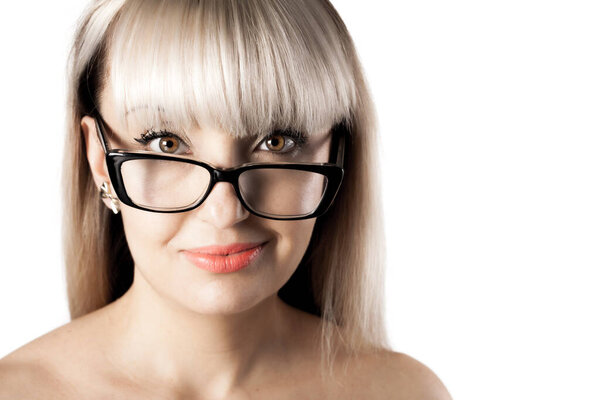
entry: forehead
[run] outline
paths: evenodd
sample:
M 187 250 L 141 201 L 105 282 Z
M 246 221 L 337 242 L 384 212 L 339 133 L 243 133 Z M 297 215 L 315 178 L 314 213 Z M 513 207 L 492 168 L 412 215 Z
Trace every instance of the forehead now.
M 117 108 L 114 101 L 112 90 L 112 86 L 109 81 L 102 91 L 100 101 L 100 112 L 105 122 L 114 130 L 113 134 L 129 136 L 138 136 L 149 129 L 161 129 L 170 130 L 179 134 L 187 143 L 194 143 L 208 134 L 211 138 L 216 135 L 229 136 L 231 140 L 243 143 L 272 134 L 275 130 L 268 131 L 261 134 L 236 135 L 228 131 L 212 120 L 204 125 L 185 125 L 170 117 L 162 106 L 149 111 L 149 104 L 142 104 L 124 110 L 124 117 L 119 117 Z M 327 138 L 332 131 L 332 126 L 326 125 L 318 128 L 314 131 L 301 133 L 310 138 L 313 144 L 321 143 L 323 139 Z M 148 121 L 148 114 L 152 114 L 151 121 Z
M 107 42 L 106 86 L 103 92 L 101 111 L 117 125 L 127 130 L 130 124 L 146 127 L 156 126 L 167 121 L 173 126 L 188 129 L 195 127 L 224 131 L 237 138 L 263 136 L 276 129 L 290 129 L 310 135 L 325 132 L 336 122 L 348 117 L 356 102 L 356 91 L 350 63 L 341 49 L 339 38 L 332 34 L 332 21 L 325 11 L 315 9 L 317 2 L 308 2 L 302 7 L 297 4 L 305 1 L 261 1 L 262 7 L 250 7 L 244 2 L 217 2 L 189 1 L 130 0 L 124 6 Z M 274 30 L 273 22 L 280 25 Z
M 107 85 L 101 105 L 101 112 L 104 128 L 102 132 L 107 143 L 108 149 L 141 150 L 145 147 L 138 141 L 149 129 L 164 130 L 174 133 L 184 141 L 186 150 L 181 155 L 185 157 L 191 157 L 212 162 L 216 165 L 232 165 L 246 162 L 243 157 L 254 157 L 250 155 L 258 150 L 259 141 L 264 140 L 264 136 L 250 136 L 238 137 L 226 131 L 219 127 L 207 126 L 182 127 L 172 123 L 165 117 L 162 123 L 152 126 L 146 126 L 135 117 L 148 108 L 144 106 L 130 109 L 127 115 L 128 125 L 121 125 L 115 115 L 115 108 L 110 94 L 111 86 Z M 330 162 L 330 152 L 334 151 L 332 139 L 332 127 L 327 126 L 318 130 L 311 132 L 301 151 L 294 160 L 298 162 Z M 229 157 L 242 157 L 240 158 L 229 159 Z M 284 161 L 274 159 L 270 161 Z
M 194 120 L 182 122 L 168 112 L 165 107 L 159 105 L 153 108 L 148 104 L 138 104 L 125 109 L 121 113 L 115 102 L 114 89 L 110 79 L 104 87 L 100 95 L 99 108 L 103 118 L 115 132 L 111 133 L 119 135 L 137 136 L 150 129 L 169 129 L 179 134 L 189 143 L 194 143 L 206 136 L 214 137 L 219 134 L 229 136 L 232 141 L 243 143 L 259 138 L 263 138 L 277 130 L 282 130 L 290 128 L 276 128 L 259 133 L 248 132 L 243 135 L 237 135 L 209 119 L 204 120 L 202 126 Z M 300 132 L 309 137 L 313 145 L 321 145 L 330 135 L 334 126 L 327 124 L 323 126 L 316 127 L 314 131 Z

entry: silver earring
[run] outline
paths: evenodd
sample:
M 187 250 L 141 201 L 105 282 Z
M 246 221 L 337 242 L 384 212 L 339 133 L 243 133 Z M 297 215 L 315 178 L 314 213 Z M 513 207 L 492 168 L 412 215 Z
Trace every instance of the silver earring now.
M 103 182 L 100 188 L 100 194 L 101 198 L 109 198 L 111 202 L 111 208 L 114 214 L 118 214 L 120 210 L 119 203 L 119 199 L 118 201 L 117 197 L 112 195 L 108 186 L 108 185 L 107 181 Z

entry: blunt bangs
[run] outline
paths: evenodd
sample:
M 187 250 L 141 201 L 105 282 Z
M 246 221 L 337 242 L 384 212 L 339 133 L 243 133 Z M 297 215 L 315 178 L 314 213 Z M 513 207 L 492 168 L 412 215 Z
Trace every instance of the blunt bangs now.
M 114 92 L 115 111 L 124 126 L 128 126 L 128 119 L 133 115 L 136 123 L 146 126 L 158 126 L 163 121 L 182 127 L 217 127 L 237 137 L 262 136 L 275 129 L 290 129 L 308 134 L 330 128 L 334 123 L 351 121 L 350 111 L 355 109 L 357 96 L 350 59 L 339 39 L 339 27 L 320 2 L 309 0 L 176 0 L 128 0 L 121 9 L 107 38 L 108 71 Z

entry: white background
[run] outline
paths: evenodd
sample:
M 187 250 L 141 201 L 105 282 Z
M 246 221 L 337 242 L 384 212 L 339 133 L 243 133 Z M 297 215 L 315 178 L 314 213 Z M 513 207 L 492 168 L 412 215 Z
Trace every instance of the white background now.
M 444 1 L 334 0 L 336 6 L 354 38 L 378 108 L 382 138 L 383 179 L 388 251 L 387 316 L 394 349 L 411 355 L 429 366 L 444 382 L 455 399 L 600 399 L 600 322 L 600 273 L 600 177 L 600 13 L 596 2 L 575 0 Z M 80 1 L 39 1 L 3 2 L 0 8 L 0 62 L 1 180 L 0 356 L 68 321 L 60 241 L 60 174 L 64 127 L 66 56 L 76 21 L 85 4 Z

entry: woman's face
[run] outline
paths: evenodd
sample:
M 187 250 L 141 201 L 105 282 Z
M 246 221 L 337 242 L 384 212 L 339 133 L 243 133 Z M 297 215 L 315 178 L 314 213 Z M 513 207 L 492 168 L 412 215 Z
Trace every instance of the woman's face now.
M 270 220 L 253 215 L 241 206 L 232 184 L 219 181 L 201 206 L 193 210 L 180 213 L 157 213 L 140 210 L 120 203 L 122 219 L 127 240 L 136 268 L 136 280 L 142 278 L 160 295 L 198 313 L 213 314 L 235 313 L 250 308 L 278 291 L 292 275 L 304 255 L 314 227 L 315 219 L 287 221 Z M 237 139 L 222 130 L 197 128 L 185 132 L 194 145 L 188 156 L 222 168 L 235 166 L 245 162 L 254 161 L 257 138 Z M 266 242 L 261 252 L 248 267 L 229 273 L 214 273 L 200 268 L 187 259 L 182 251 L 212 245 L 224 245 L 250 242 Z M 137 126 L 132 118 L 128 129 L 119 124 L 112 98 L 112 88 L 109 82 L 101 97 L 100 108 L 103 118 L 118 138 L 108 137 L 110 148 L 143 149 L 134 140 L 148 127 Z M 87 145 L 87 152 L 97 188 L 105 181 L 110 182 L 106 170 L 103 151 L 98 142 L 94 120 L 84 116 L 82 123 Z M 329 154 L 330 136 L 327 128 L 320 132 L 312 132 L 309 143 L 315 161 L 326 162 Z M 147 146 L 160 152 L 159 138 Z M 266 148 L 263 139 L 261 147 Z

